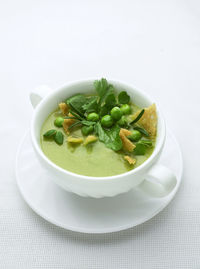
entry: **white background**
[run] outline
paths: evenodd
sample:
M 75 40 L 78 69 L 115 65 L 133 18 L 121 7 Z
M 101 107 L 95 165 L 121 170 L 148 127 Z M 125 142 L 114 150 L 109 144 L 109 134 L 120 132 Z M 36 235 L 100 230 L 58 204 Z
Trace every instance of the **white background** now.
M 0 6 L 0 153 L 1 166 L 0 171 L 0 268 L 29 268 L 76 268 L 80 269 L 121 268 L 157 269 L 171 268 L 200 268 L 200 177 L 198 173 L 200 162 L 200 112 L 200 1 L 194 1 L 113 1 L 88 1 L 73 1 L 61 0 L 49 1 L 1 0 Z M 173 131 L 180 143 L 184 159 L 184 172 L 183 183 L 173 202 L 162 212 L 151 220 L 137 227 L 122 232 L 104 235 L 89 235 L 71 232 L 58 228 L 39 217 L 24 203 L 16 187 L 14 172 L 14 161 L 17 148 L 24 133 L 29 127 L 32 111 L 28 96 L 30 90 L 42 83 L 54 88 L 68 81 L 90 77 L 103 77 L 122 80 L 148 92 L 161 106 L 168 125 Z

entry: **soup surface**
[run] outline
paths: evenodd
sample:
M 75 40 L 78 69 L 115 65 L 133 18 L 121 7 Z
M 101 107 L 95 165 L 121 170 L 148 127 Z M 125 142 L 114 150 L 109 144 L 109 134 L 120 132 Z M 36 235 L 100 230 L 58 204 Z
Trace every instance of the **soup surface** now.
M 131 170 L 136 167 L 140 165 L 152 154 L 154 147 L 148 147 L 144 155 L 135 155 L 136 162 L 134 166 L 130 165 L 124 158 L 124 152 L 121 150 L 116 152 L 109 148 L 105 147 L 104 143 L 103 143 L 98 140 L 94 143 L 85 146 L 81 144 L 74 145 L 74 144 L 67 143 L 67 136 L 63 131 L 64 137 L 64 141 L 62 145 L 57 145 L 53 140 L 49 139 L 44 139 L 42 135 L 50 129 L 61 130 L 53 124 L 57 117 L 62 116 L 62 114 L 58 109 L 50 114 L 43 124 L 41 131 L 41 147 L 45 155 L 54 163 L 62 168 L 75 173 L 88 176 L 101 177 L 111 176 L 121 174 Z M 69 135 L 76 137 L 82 137 L 82 134 L 80 128 L 74 128 Z M 131 107 L 133 113 L 139 110 L 140 108 L 132 104 Z

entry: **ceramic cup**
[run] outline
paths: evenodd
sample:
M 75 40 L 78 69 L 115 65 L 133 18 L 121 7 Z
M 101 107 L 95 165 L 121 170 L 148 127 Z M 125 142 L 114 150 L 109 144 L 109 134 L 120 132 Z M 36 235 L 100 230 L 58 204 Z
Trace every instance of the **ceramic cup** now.
M 92 177 L 76 174 L 65 170 L 58 166 L 46 157 L 41 148 L 40 143 L 40 132 L 43 123 L 49 114 L 56 109 L 59 103 L 69 97 L 77 93 L 90 93 L 94 92 L 93 81 L 95 80 L 90 79 L 88 80 L 82 80 L 66 84 L 58 89 L 52 90 L 46 86 L 37 87 L 30 95 L 30 99 L 33 106 L 35 108 L 31 124 L 31 138 L 34 149 L 41 165 L 47 169 L 52 180 L 61 187 L 67 191 L 75 193 L 81 196 L 86 196 L 98 198 L 105 197 L 111 197 L 128 191 L 135 187 L 143 189 L 146 192 L 158 197 L 168 195 L 174 188 L 176 184 L 176 177 L 172 171 L 163 165 L 156 164 L 163 149 L 166 132 L 165 123 L 157 104 L 158 125 L 157 130 L 157 139 L 154 151 L 150 157 L 142 164 L 138 167 L 125 173 L 118 175 L 106 177 Z M 109 83 L 113 84 L 117 91 L 126 90 L 135 104 L 141 107 L 147 107 L 153 103 L 153 100 L 147 96 L 144 92 L 137 90 L 133 87 L 124 83 L 116 81 L 109 81 Z

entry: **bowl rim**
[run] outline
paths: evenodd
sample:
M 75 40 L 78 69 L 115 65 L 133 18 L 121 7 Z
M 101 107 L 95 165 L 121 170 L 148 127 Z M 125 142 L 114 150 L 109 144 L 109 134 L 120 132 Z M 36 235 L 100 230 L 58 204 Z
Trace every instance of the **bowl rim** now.
M 59 92 L 67 89 L 68 87 L 75 86 L 81 83 L 89 83 L 94 82 L 95 78 L 83 79 L 68 82 L 59 87 L 58 87 L 42 99 L 36 107 L 34 111 L 33 116 L 31 122 L 31 136 L 32 144 L 36 152 L 48 166 L 58 171 L 63 174 L 79 179 L 90 181 L 107 181 L 121 179 L 126 176 L 134 175 L 140 172 L 151 165 L 159 154 L 163 147 L 165 141 L 166 129 L 165 122 L 161 111 L 159 107 L 156 102 L 157 115 L 161 126 L 159 135 L 160 137 L 158 144 L 156 144 L 155 148 L 152 153 L 150 157 L 137 167 L 131 170 L 121 174 L 110 176 L 103 177 L 87 176 L 75 173 L 64 169 L 57 165 L 48 158 L 43 152 L 40 146 L 37 141 L 35 133 L 35 122 L 37 119 L 38 114 L 41 110 L 43 106 L 47 105 L 49 98 L 50 100 L 52 96 L 56 96 Z M 110 83 L 117 84 L 121 87 L 132 89 L 139 95 L 143 96 L 150 101 L 151 104 L 155 103 L 151 97 L 147 93 L 142 90 L 142 91 L 128 83 L 123 82 L 119 80 L 110 79 L 106 80 Z

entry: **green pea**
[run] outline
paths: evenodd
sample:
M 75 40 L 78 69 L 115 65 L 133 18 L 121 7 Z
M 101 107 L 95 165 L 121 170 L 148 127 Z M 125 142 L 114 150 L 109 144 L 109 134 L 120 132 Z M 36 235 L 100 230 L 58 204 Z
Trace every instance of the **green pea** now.
M 127 104 L 125 104 L 120 107 L 120 108 L 123 114 L 126 115 L 130 114 L 131 112 L 131 107 Z
M 117 122 L 119 126 L 123 127 L 127 125 L 127 120 L 125 116 L 122 116 L 120 120 L 118 121 Z
M 140 132 L 138 130 L 134 130 L 130 133 L 132 134 L 128 136 L 128 140 L 129 139 L 132 141 L 139 141 L 142 136 Z
M 111 116 L 109 115 L 105 115 L 103 118 L 102 116 L 101 123 L 103 127 L 108 127 L 108 128 L 112 126 L 113 124 L 113 120 Z
M 64 120 L 64 118 L 62 117 L 57 117 L 54 122 L 54 125 L 58 127 L 62 127 Z
M 120 120 L 122 116 L 122 112 L 120 108 L 118 107 L 113 107 L 111 111 L 111 117 L 115 120 Z
M 90 121 L 97 122 L 99 119 L 99 115 L 97 113 L 93 112 L 91 113 L 89 113 L 87 117 L 87 120 Z
M 93 132 L 94 128 L 93 126 L 83 126 L 81 129 L 82 134 L 85 136 L 87 136 L 89 134 Z
M 146 151 L 146 146 L 145 145 L 141 143 L 137 143 L 135 149 L 134 150 L 134 154 L 137 155 L 145 155 Z

